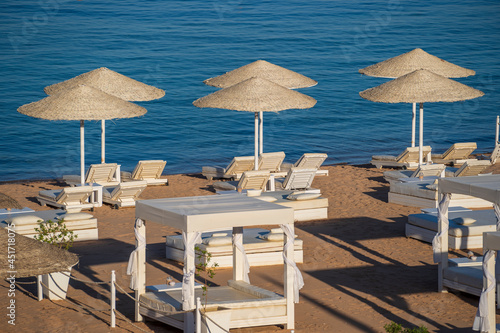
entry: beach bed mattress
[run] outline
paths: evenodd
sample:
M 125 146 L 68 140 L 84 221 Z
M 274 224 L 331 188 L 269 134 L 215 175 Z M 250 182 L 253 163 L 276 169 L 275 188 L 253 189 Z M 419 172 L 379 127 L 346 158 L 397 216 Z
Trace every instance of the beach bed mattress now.
M 453 212 L 449 213 L 449 247 L 453 249 L 469 249 L 482 248 L 483 232 L 496 231 L 496 217 L 493 209 L 487 209 L 485 210 L 480 210 L 460 212 Z M 409 214 L 406 226 L 406 236 L 431 243 L 438 230 L 438 217 L 433 214 L 428 214 L 423 213 L 419 214 Z
M 270 231 L 265 229 L 257 228 L 245 228 L 243 231 L 243 244 L 250 266 L 283 265 L 283 240 L 272 240 L 280 238 L 279 231 L 269 238 Z M 195 245 L 203 251 L 208 251 L 212 256 L 210 263 L 218 263 L 219 267 L 232 267 L 233 263 L 232 254 L 232 230 L 217 231 L 202 233 L 202 239 L 203 243 Z M 184 248 L 182 235 L 170 235 L 166 237 L 166 258 L 182 262 L 184 259 Z M 294 261 L 298 263 L 303 263 L 303 241 L 296 238 L 294 244 Z M 196 258 L 196 263 L 200 263 L 200 259 Z
M 68 230 L 73 231 L 74 234 L 78 236 L 75 241 L 97 240 L 98 236 L 97 219 L 90 214 L 86 213 L 68 213 L 64 210 L 49 210 L 45 211 L 37 211 L 20 213 L 2 218 L 0 225 L 2 227 L 7 227 L 9 222 L 13 222 L 13 230 L 17 233 L 33 239 L 37 233 L 34 229 L 39 227 L 39 220 L 47 221 L 49 220 L 56 221 L 64 218 L 65 224 Z

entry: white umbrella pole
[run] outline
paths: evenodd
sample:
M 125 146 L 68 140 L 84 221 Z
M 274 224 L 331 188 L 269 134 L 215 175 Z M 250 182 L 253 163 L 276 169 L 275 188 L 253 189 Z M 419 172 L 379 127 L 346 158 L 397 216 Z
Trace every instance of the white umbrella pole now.
M 500 116 L 497 116 L 496 123 L 496 135 L 495 148 L 499 143 L 499 130 L 500 120 Z
M 101 120 L 101 163 L 105 163 L 105 120 Z
M 254 170 L 258 170 L 258 158 L 259 146 L 258 148 L 259 142 L 258 132 L 259 126 L 259 117 L 258 112 L 255 112 L 254 125 L 254 133 L 255 131 L 254 140 Z
M 419 113 L 420 117 L 419 122 L 419 165 L 422 165 L 423 163 L 423 103 L 420 103 L 420 109 Z
M 411 147 L 415 147 L 415 141 L 416 123 L 416 103 L 413 103 L 412 116 L 412 132 Z
M 263 111 L 259 112 L 259 126 L 259 154 L 262 154 L 263 152 Z
M 84 120 L 80 120 L 80 138 L 81 144 L 80 142 L 81 156 L 81 184 L 83 187 L 85 180 L 85 170 L 84 143 Z

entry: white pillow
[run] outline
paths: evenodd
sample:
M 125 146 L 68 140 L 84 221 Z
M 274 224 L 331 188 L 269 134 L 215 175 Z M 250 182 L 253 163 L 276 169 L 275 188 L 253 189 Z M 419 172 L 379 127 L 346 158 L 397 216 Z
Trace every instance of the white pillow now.
M 259 197 L 254 197 L 257 199 L 268 202 L 273 202 L 278 200 L 277 198 L 270 196 L 257 196 Z
M 460 217 L 453 219 L 454 222 L 461 225 L 469 225 L 476 222 L 476 219 L 469 217 Z
M 277 234 L 283 234 L 283 229 L 281 228 L 272 228 L 270 231 L 270 233 Z
M 283 233 L 274 233 L 270 232 L 270 233 L 262 235 L 261 238 L 268 241 L 279 241 L 283 242 L 285 237 Z
M 205 245 L 210 246 L 220 246 L 231 245 L 232 243 L 232 237 L 209 237 L 211 238 L 207 238 L 203 239 L 202 243 Z
M 18 226 L 23 225 L 38 224 L 39 222 L 44 220 L 40 218 L 40 217 L 32 215 L 25 215 L 21 216 L 17 216 L 7 220 L 7 222 L 12 222 L 13 224 Z
M 300 194 L 291 194 L 287 196 L 287 199 L 290 200 L 302 201 L 303 200 L 310 200 L 315 199 L 321 196 L 321 193 L 302 193 Z
M 60 219 L 58 220 L 64 219 L 64 221 L 70 221 L 85 220 L 94 218 L 93 215 L 86 213 L 68 213 L 57 218 Z

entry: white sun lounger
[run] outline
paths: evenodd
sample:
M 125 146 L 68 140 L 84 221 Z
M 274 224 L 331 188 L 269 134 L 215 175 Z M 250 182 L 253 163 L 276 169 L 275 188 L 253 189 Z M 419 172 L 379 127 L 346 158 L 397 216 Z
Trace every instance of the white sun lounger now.
M 415 168 L 418 167 L 419 161 L 419 147 L 407 147 L 402 153 L 397 156 L 385 155 L 376 155 L 372 156 L 371 164 L 372 164 L 378 168 L 387 167 Z M 423 153 L 424 161 L 426 162 L 430 160 L 431 148 L 430 146 L 423 146 Z
M 262 153 L 259 155 L 258 170 L 262 171 L 266 170 L 270 172 L 279 172 L 280 170 L 281 165 L 285 157 L 285 153 L 283 152 L 273 152 L 271 153 Z
M 444 176 L 444 172 L 447 165 L 441 164 L 424 164 L 419 166 L 416 170 L 412 171 L 413 170 L 394 170 L 386 171 L 383 173 L 385 180 L 391 184 L 394 182 L 400 182 L 402 178 L 419 178 L 420 176 L 425 177 L 433 176 L 437 177 Z
M 313 181 L 316 174 L 317 168 L 306 168 L 292 167 L 288 172 L 286 176 L 283 180 L 277 179 L 276 178 L 275 183 L 276 189 L 281 190 L 310 190 Z
M 92 164 L 87 171 L 85 178 L 85 184 L 89 184 L 96 183 L 103 186 L 110 186 L 119 184 L 121 180 L 120 177 L 120 166 L 115 163 L 104 163 L 100 164 Z M 63 175 L 63 181 L 67 183 L 68 185 L 73 186 L 81 185 L 81 179 L 79 175 Z
M 483 232 L 496 231 L 496 219 L 494 210 L 490 209 L 484 210 L 476 210 L 457 212 L 448 212 L 449 224 L 449 247 L 453 249 L 475 249 L 482 248 L 483 236 Z M 418 239 L 426 242 L 431 243 L 438 230 L 438 219 L 436 214 L 409 214 L 405 231 L 407 237 Z
M 146 181 L 148 185 L 161 185 L 168 184 L 168 180 L 164 178 L 160 178 L 167 162 L 163 160 L 141 160 L 137 164 L 132 173 L 126 172 L 121 172 L 122 181 L 128 182 L 131 181 Z
M 213 184 L 214 189 L 218 192 L 223 191 L 236 191 L 239 189 L 244 190 L 251 189 L 260 190 L 264 190 L 267 183 L 269 182 L 270 172 L 268 171 L 253 170 L 253 171 L 245 171 L 239 181 L 233 181 L 217 182 Z
M 431 159 L 433 163 L 439 163 L 443 164 L 448 163 L 461 164 L 467 160 L 472 152 L 477 148 L 477 144 L 474 142 L 465 142 L 463 143 L 456 143 L 452 145 L 449 149 L 442 154 L 431 154 Z
M 328 175 L 328 170 L 319 170 L 319 168 L 328 156 L 327 154 L 323 153 L 304 153 L 294 164 L 283 162 L 280 168 L 282 172 L 288 172 L 292 167 L 309 168 L 313 168 L 317 169 L 316 176 L 323 175 Z
M 48 205 L 51 206 L 64 209 L 68 212 L 79 212 L 83 209 L 93 209 L 98 203 L 91 202 L 91 195 L 93 194 L 94 190 L 92 186 L 79 186 L 75 187 L 69 187 L 56 190 L 43 190 L 39 192 L 37 199 L 42 206 Z
M 242 156 L 240 157 L 234 157 L 230 163 L 227 167 L 207 166 L 202 167 L 202 175 L 206 177 L 209 181 L 215 178 L 226 178 L 234 180 L 239 180 L 243 172 L 253 170 L 255 161 L 254 156 Z
M 139 196 L 147 186 L 148 184 L 146 180 L 140 181 L 134 181 L 124 182 L 115 187 L 103 187 L 103 202 L 113 205 L 117 209 L 121 207 L 135 207 L 135 203 Z
M 243 231 L 243 245 L 248 257 L 250 266 L 255 266 L 278 265 L 283 264 L 283 234 L 280 229 L 274 229 L 270 232 L 269 230 L 258 228 L 245 228 Z M 206 232 L 202 233 L 202 243 L 195 245 L 202 251 L 207 251 L 212 255 L 210 264 L 217 263 L 219 267 L 233 267 L 232 238 L 232 230 L 220 230 L 222 231 Z M 170 235 L 166 237 L 166 258 L 182 262 L 184 259 L 184 248 L 182 235 Z M 302 240 L 296 238 L 294 244 L 294 260 L 298 263 L 302 263 L 303 259 Z M 206 263 L 206 257 L 196 258 L 196 264 L 202 263 Z
M 34 229 L 39 227 L 40 221 L 46 221 L 50 220 L 55 221 L 63 219 L 67 229 L 73 232 L 76 237 L 75 241 L 98 240 L 98 232 L 97 219 L 89 213 L 68 213 L 63 210 L 47 210 L 45 211 L 36 211 L 20 213 L 0 220 L 0 227 L 7 227 L 9 223 L 12 223 L 13 229 L 17 233 L 33 239 L 38 234 Z

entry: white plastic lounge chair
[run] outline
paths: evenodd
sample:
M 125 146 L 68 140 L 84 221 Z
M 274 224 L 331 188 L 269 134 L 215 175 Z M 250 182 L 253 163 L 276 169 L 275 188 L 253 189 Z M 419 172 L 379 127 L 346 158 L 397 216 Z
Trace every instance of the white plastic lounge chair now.
M 458 169 L 454 168 L 447 168 L 445 174 L 446 177 L 455 177 L 472 176 L 476 176 L 480 174 L 488 168 L 492 163 L 488 160 L 478 160 L 470 159 L 465 161 L 463 165 Z
M 416 170 L 394 170 L 386 171 L 383 173 L 385 180 L 392 184 L 394 182 L 399 182 L 403 178 L 419 178 L 420 176 L 425 177 L 435 176 L 436 177 L 440 177 L 445 175 L 445 171 L 446 165 L 442 164 L 424 164 L 419 166 Z
M 471 153 L 477 148 L 477 144 L 474 142 L 465 142 L 463 143 L 456 143 L 452 145 L 449 149 L 442 154 L 431 154 L 431 159 L 433 163 L 456 163 L 460 164 L 464 162 L 463 160 L 468 159 Z
M 235 181 L 217 182 L 213 184 L 213 186 L 217 192 L 224 191 L 236 191 L 239 189 L 244 190 L 251 189 L 260 190 L 264 190 L 267 183 L 269 181 L 270 171 L 254 170 L 252 171 L 245 171 L 239 181 Z
M 44 190 L 39 192 L 37 199 L 40 203 L 43 206 L 47 205 L 64 209 L 69 212 L 79 212 L 83 209 L 94 209 L 94 203 L 90 202 L 90 197 L 94 190 L 92 186 L 78 186 L 76 187 L 69 187 L 56 190 Z
M 275 184 L 277 190 L 309 190 L 316 174 L 317 169 L 313 168 L 306 168 L 292 167 L 288 172 L 286 177 L 282 180 L 276 179 Z
M 327 154 L 323 153 L 304 153 L 294 164 L 283 162 L 281 166 L 281 171 L 287 172 L 293 167 L 308 168 L 312 168 L 319 169 L 319 168 L 328 156 Z M 317 170 L 317 175 L 328 175 L 328 170 Z
M 273 152 L 271 153 L 263 153 L 259 155 L 259 161 L 258 170 L 266 170 L 272 172 L 279 172 L 280 170 L 281 165 L 285 157 L 285 153 L 283 152 Z
M 168 184 L 168 180 L 164 178 L 160 178 L 167 162 L 163 160 L 141 160 L 137 164 L 132 173 L 126 172 L 122 172 L 121 175 L 122 180 L 127 182 L 130 181 L 141 181 L 143 180 L 147 182 L 147 185 L 159 185 Z
M 85 178 L 85 184 L 89 184 L 96 183 L 103 186 L 109 186 L 116 185 L 120 183 L 120 175 L 119 168 L 120 166 L 115 163 L 103 163 L 101 164 L 92 164 L 87 171 Z M 72 186 L 76 186 L 81 184 L 81 179 L 79 175 L 64 175 L 63 179 L 68 185 Z
M 254 169 L 254 163 L 255 161 L 254 156 L 243 156 L 239 157 L 234 157 L 230 164 L 226 168 L 220 167 L 206 166 L 202 167 L 202 175 L 206 177 L 209 181 L 215 178 L 226 178 L 234 180 L 239 180 L 244 171 L 249 171 Z
M 136 181 L 124 182 L 115 187 L 103 187 L 103 202 L 113 205 L 117 209 L 121 207 L 135 207 L 135 203 L 139 196 L 147 186 L 148 184 L 146 180 L 141 181 Z
M 371 164 L 372 164 L 378 168 L 382 168 L 383 166 L 390 167 L 413 168 L 418 167 L 419 157 L 419 147 L 407 147 L 402 153 L 397 156 L 385 155 L 376 155 L 372 156 Z M 430 146 L 423 146 L 423 153 L 424 161 L 428 162 L 430 158 L 431 148 Z

